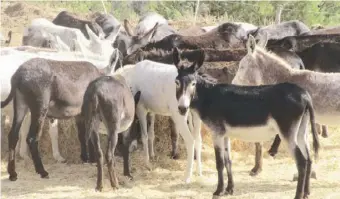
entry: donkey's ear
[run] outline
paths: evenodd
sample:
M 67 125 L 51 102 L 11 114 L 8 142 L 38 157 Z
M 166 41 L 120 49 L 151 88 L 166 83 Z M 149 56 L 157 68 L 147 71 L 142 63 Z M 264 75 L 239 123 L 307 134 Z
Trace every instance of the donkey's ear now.
M 200 50 L 198 54 L 198 58 L 194 65 L 192 66 L 194 67 L 193 70 L 196 71 L 203 65 L 205 58 L 205 54 L 204 50 Z
M 158 24 L 158 22 L 157 22 L 152 29 L 151 29 L 146 33 L 143 35 L 143 38 L 147 40 L 148 43 L 149 41 L 150 43 L 151 37 L 152 39 L 155 34 L 157 30 Z
M 176 47 L 174 48 L 173 49 L 173 62 L 175 66 L 176 66 L 179 70 L 178 65 L 180 62 L 180 58 L 179 51 L 177 47 Z
M 126 19 L 124 19 L 124 27 L 126 31 L 126 32 L 130 37 L 134 36 L 134 34 L 131 29 L 131 26 L 128 20 Z
M 267 44 L 268 40 L 268 35 L 265 31 L 260 38 L 258 44 L 257 45 L 263 48 L 265 48 Z
M 135 95 L 134 96 L 135 104 L 137 105 L 140 99 L 141 93 L 141 91 L 137 91 Z
M 255 38 L 251 35 L 250 34 L 247 42 L 247 43 L 246 47 L 247 45 L 247 50 L 248 54 L 252 54 L 255 50 L 256 44 Z
M 248 39 L 250 35 L 254 36 L 255 38 L 256 36 L 257 35 L 259 30 L 260 30 L 260 27 L 257 28 L 252 30 L 249 30 L 247 33 Z

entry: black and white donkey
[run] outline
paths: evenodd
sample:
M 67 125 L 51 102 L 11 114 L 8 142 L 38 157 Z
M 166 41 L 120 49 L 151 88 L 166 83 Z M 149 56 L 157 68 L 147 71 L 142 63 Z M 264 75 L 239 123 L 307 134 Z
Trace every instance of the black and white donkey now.
M 315 157 L 318 157 L 319 143 L 318 136 L 316 132 L 315 124 L 314 111 L 311 98 L 308 92 L 294 84 L 288 83 L 282 83 L 274 85 L 254 86 L 240 86 L 228 84 L 217 84 L 206 76 L 198 74 L 197 70 L 202 66 L 204 59 L 204 52 L 202 52 L 195 62 L 188 65 L 180 60 L 178 49 L 176 47 L 173 52 L 173 57 L 174 63 L 178 70 L 178 75 L 175 80 L 176 84 L 176 95 L 178 102 L 179 113 L 183 115 L 187 114 L 189 109 L 198 114 L 200 118 L 213 133 L 213 137 L 216 161 L 216 166 L 218 173 L 218 183 L 217 188 L 213 195 L 218 196 L 223 194 L 224 185 L 223 170 L 225 165 L 228 175 L 228 184 L 226 190 L 226 194 L 233 194 L 234 184 L 231 166 L 230 151 L 230 138 L 235 138 L 246 141 L 255 142 L 261 142 L 270 140 L 279 134 L 282 140 L 286 141 L 290 151 L 295 160 L 298 170 L 298 180 L 295 199 L 307 198 L 310 193 L 310 177 L 312 161 L 311 160 L 307 133 L 308 115 L 311 124 Z

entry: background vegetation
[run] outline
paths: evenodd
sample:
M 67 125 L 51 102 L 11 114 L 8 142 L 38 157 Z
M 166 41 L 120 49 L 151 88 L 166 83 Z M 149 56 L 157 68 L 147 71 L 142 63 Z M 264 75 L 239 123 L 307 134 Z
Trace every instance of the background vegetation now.
M 281 21 L 296 19 L 300 20 L 309 25 L 321 24 L 328 26 L 339 24 L 340 20 L 340 1 L 318 1 L 200 1 L 197 18 L 198 21 L 207 20 L 216 22 L 235 21 L 239 21 L 251 23 L 258 25 L 266 25 L 274 22 L 276 11 L 279 6 L 283 6 Z M 176 21 L 182 21 L 194 20 L 194 16 L 196 9 L 196 5 L 197 1 L 107 1 L 104 3 L 108 12 L 112 13 L 116 17 L 121 20 L 125 18 L 135 18 L 149 11 L 155 11 L 164 16 L 165 18 Z M 77 13 L 81 13 L 90 11 L 103 11 L 103 7 L 101 1 L 61 1 L 49 2 L 55 6 L 63 6 Z

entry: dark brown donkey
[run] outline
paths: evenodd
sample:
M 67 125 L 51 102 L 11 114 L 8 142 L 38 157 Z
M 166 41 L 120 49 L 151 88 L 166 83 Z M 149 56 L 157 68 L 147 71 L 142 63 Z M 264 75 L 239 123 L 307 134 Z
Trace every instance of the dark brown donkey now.
M 123 137 L 123 150 L 122 150 L 124 161 L 124 175 L 132 179 L 129 168 L 129 147 L 132 140 L 130 135 L 131 123 L 135 124 L 134 120 L 135 118 L 135 107 L 139 100 L 140 96 L 140 91 L 136 92 L 135 96 L 133 96 L 124 78 L 119 75 L 112 76 L 104 76 L 97 79 L 90 83 L 85 93 L 82 108 L 82 115 L 85 123 L 86 131 L 86 142 L 91 138 L 94 148 L 97 160 L 97 183 L 96 190 L 102 191 L 103 185 L 103 154 L 100 145 L 99 133 L 95 130 L 99 128 L 102 119 L 107 129 L 108 137 L 108 145 L 106 153 L 106 157 L 109 175 L 112 188 L 118 188 L 118 181 L 115 169 L 114 152 L 117 145 L 118 137 L 119 133 L 122 133 Z
M 13 98 L 14 116 L 12 126 L 8 136 L 9 146 L 9 156 L 8 167 L 9 179 L 13 181 L 17 180 L 17 175 L 15 167 L 15 149 L 18 139 L 19 131 L 24 118 L 29 109 L 31 113 L 31 122 L 27 140 L 34 164 L 36 172 L 43 178 L 48 178 L 48 173 L 43 166 L 38 149 L 38 141 L 43 127 L 43 123 L 46 117 L 60 119 L 66 119 L 80 115 L 84 94 L 89 83 L 102 75 L 111 74 L 118 59 L 113 60 L 111 56 L 109 65 L 101 71 L 97 67 L 90 63 L 85 61 L 58 61 L 39 58 L 34 58 L 22 64 L 14 74 L 11 80 L 11 92 L 7 99 L 1 103 L 1 108 L 5 107 Z M 79 139 L 84 140 L 84 133 L 79 133 L 85 129 L 82 120 L 78 117 L 76 117 Z M 86 146 L 82 145 L 82 152 L 81 156 L 83 161 L 87 161 Z

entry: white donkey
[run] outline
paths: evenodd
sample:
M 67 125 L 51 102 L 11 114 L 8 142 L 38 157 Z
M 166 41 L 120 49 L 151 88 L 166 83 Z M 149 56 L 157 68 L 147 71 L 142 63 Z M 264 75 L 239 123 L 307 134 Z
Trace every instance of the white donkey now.
M 187 154 L 187 165 L 184 182 L 189 183 L 192 175 L 194 154 L 194 148 L 196 149 L 197 171 L 199 175 L 202 175 L 201 168 L 201 153 L 202 143 L 200 131 L 201 125 L 201 121 L 197 115 L 192 113 L 192 118 L 193 128 L 193 132 L 191 133 L 187 123 L 188 114 L 182 116 L 179 112 L 178 103 L 175 95 L 176 89 L 175 79 L 178 74 L 176 68 L 172 65 L 164 64 L 145 60 L 133 65 L 127 65 L 119 69 L 115 73 L 122 74 L 135 95 L 136 91 L 141 91 L 142 95 L 136 109 L 136 113 L 140 122 L 142 134 L 142 139 L 146 163 L 149 167 L 149 156 L 154 157 L 153 145 L 154 135 L 154 120 L 152 119 L 149 131 L 149 133 L 147 127 L 147 114 L 150 112 L 154 119 L 154 114 L 157 114 L 171 117 L 175 124 L 176 132 L 180 134 L 183 138 L 186 146 Z

